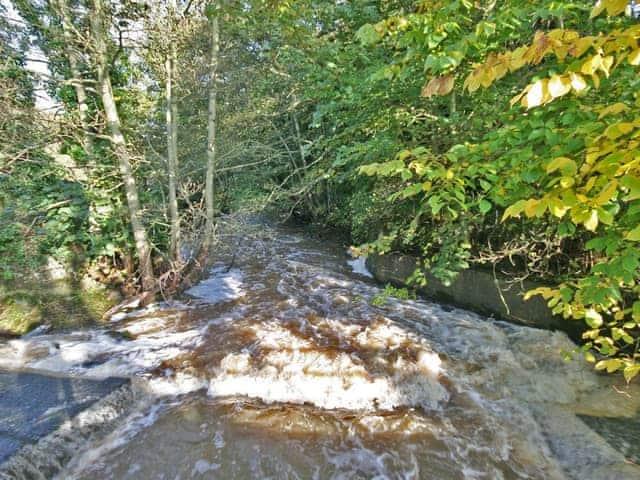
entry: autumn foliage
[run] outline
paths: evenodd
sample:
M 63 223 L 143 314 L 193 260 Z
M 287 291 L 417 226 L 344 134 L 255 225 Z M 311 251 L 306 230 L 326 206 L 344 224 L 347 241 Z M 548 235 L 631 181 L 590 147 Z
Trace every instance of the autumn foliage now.
M 443 34 L 418 54 L 415 49 L 406 55 L 424 62 L 427 77 L 421 95 L 435 102 L 441 95 L 461 103 L 460 94 L 476 104 L 463 106 L 467 119 L 457 118 L 462 128 L 484 103 L 494 101 L 510 103 L 511 109 L 503 115 L 502 126 L 438 153 L 427 145 L 402 150 L 393 160 L 362 166 L 360 172 L 373 177 L 398 178 L 404 185 L 388 199 L 395 203 L 413 201 L 415 217 L 391 228 L 368 247 L 382 251 L 395 248 L 406 239 L 419 239 L 426 266 L 447 279 L 453 270 L 466 268 L 470 263 L 513 262 L 513 256 L 527 259 L 524 269 L 544 263 L 541 257 L 557 254 L 565 259 L 536 273 L 554 286 L 537 289 L 526 296 L 543 295 L 553 312 L 586 325 L 580 350 L 595 367 L 610 372 L 621 370 L 628 382 L 640 372 L 640 117 L 638 113 L 640 105 L 640 24 L 621 15 L 629 2 L 603 0 L 589 11 L 574 11 L 579 6 L 566 4 L 566 10 L 549 13 L 547 23 L 540 22 L 530 38 L 518 38 L 508 25 L 526 17 L 522 2 L 506 2 L 500 13 L 485 5 L 457 3 L 457 14 L 476 19 L 476 23 L 438 24 L 434 2 L 424 2 L 422 14 L 410 17 L 409 26 L 399 27 L 400 21 L 381 23 L 380 37 L 398 46 L 409 33 L 412 25 L 430 23 Z M 537 241 L 554 245 L 555 253 L 535 253 Z M 486 241 L 504 246 L 501 256 L 487 246 Z M 530 17 L 542 11 L 544 6 L 530 6 Z M 527 234 L 531 240 L 526 252 Z

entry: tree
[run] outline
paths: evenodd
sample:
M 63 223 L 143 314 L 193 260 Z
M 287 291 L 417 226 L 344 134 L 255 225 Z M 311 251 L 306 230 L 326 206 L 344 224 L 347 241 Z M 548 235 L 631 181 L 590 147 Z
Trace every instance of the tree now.
M 85 88 L 83 75 L 80 68 L 81 62 L 78 52 L 78 44 L 77 37 L 74 33 L 76 30 L 73 24 L 71 14 L 69 9 L 68 0 L 53 0 L 53 5 L 61 19 L 61 23 L 63 34 L 64 51 L 70 67 L 71 75 L 70 81 L 71 81 L 75 90 L 76 94 L 80 124 L 83 131 L 84 147 L 89 156 L 93 156 L 93 136 L 91 131 L 89 115 L 88 96 Z
M 176 263 L 180 261 L 180 222 L 177 199 L 178 165 L 178 113 L 175 86 L 177 55 L 175 32 L 176 28 L 176 18 L 178 14 L 175 0 L 169 2 L 168 19 L 169 47 L 165 62 L 166 104 L 167 146 L 167 164 L 169 183 L 168 187 L 169 193 L 170 231 L 169 257 Z
M 219 22 L 216 3 L 210 3 L 207 8 L 207 16 L 209 20 L 210 38 L 209 81 L 209 101 L 208 105 L 207 140 L 207 162 L 205 191 L 206 213 L 206 221 L 203 246 L 203 250 L 206 252 L 210 246 L 214 232 L 215 224 L 215 191 L 214 184 L 217 164 L 216 151 L 217 106 L 219 47 Z
M 109 15 L 103 0 L 94 0 L 91 15 L 91 27 L 94 44 L 94 51 L 98 80 L 98 85 L 109 131 L 109 138 L 118 161 L 120 172 L 124 186 L 129 212 L 131 226 L 135 242 L 135 247 L 139 260 L 142 285 L 145 290 L 150 290 L 154 288 L 155 281 L 151 257 L 151 251 L 143 221 L 143 213 L 139 198 L 137 186 L 131 163 L 131 156 L 127 148 L 127 144 L 121 129 L 121 123 L 113 93 L 109 69 L 109 61 L 107 44 L 108 38 L 106 24 Z

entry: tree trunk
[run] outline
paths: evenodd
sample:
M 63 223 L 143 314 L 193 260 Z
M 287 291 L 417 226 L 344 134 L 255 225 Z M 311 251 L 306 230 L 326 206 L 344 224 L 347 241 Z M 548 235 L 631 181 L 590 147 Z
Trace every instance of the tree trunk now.
M 177 170 L 178 166 L 177 143 L 177 104 L 174 91 L 174 80 L 176 60 L 176 51 L 175 46 L 172 41 L 170 51 L 165 63 L 166 67 L 166 99 L 167 103 L 166 110 L 167 138 L 168 161 L 169 195 L 170 229 L 170 242 L 169 253 L 170 259 L 174 262 L 178 262 L 180 258 L 180 221 L 178 212 L 177 197 Z
M 103 0 L 94 0 L 91 15 L 91 27 L 95 45 L 96 64 L 98 75 L 98 85 L 104 109 L 109 130 L 109 136 L 118 160 L 120 172 L 124 183 L 132 230 L 135 242 L 136 251 L 139 258 L 142 284 L 144 290 L 150 290 L 154 288 L 155 280 L 152 267 L 150 246 L 142 219 L 142 213 L 135 179 L 126 142 L 121 130 L 121 124 L 111 85 L 107 46 L 106 13 Z
M 206 178 L 205 191 L 206 217 L 205 238 L 203 244 L 203 249 L 207 251 L 211 244 L 214 231 L 214 199 L 215 191 L 214 184 L 216 169 L 216 131 L 217 87 L 217 74 L 219 50 L 219 29 L 218 16 L 210 16 L 211 51 L 210 54 L 210 77 L 209 96 L 208 119 L 208 138 Z
M 72 80 L 77 99 L 80 123 L 83 130 L 83 134 L 84 142 L 83 146 L 89 156 L 93 156 L 93 137 L 90 131 L 88 114 L 89 110 L 87 102 L 88 97 L 84 86 L 80 68 L 80 63 L 75 47 L 77 43 L 74 37 L 70 10 L 66 0 L 54 0 L 54 8 L 57 9 L 61 19 L 63 33 L 65 54 L 69 63 L 72 76 Z

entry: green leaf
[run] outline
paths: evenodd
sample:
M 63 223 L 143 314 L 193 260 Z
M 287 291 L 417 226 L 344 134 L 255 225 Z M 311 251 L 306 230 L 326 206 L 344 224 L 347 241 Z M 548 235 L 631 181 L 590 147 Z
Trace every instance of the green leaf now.
M 374 25 L 370 24 L 364 24 L 356 33 L 356 39 L 364 45 L 371 45 L 377 42 L 381 38 L 377 31 Z
M 479 206 L 479 210 L 484 214 L 485 214 L 491 210 L 492 206 L 491 202 L 485 199 L 484 199 L 480 201 Z
M 422 192 L 423 192 L 423 187 L 422 183 L 418 183 L 420 184 L 414 184 L 407 187 L 401 191 L 399 192 L 398 197 L 402 199 L 405 199 L 416 195 Z

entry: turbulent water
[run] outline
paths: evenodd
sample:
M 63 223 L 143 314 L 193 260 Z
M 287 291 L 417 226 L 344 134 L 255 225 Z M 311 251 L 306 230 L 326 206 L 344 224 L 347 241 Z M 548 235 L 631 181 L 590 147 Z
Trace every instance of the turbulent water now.
M 381 306 L 371 305 L 379 291 L 361 262 L 348 261 L 341 246 L 323 244 L 288 230 L 248 224 L 223 236 L 218 263 L 211 269 L 210 277 L 188 291 L 182 300 L 114 316 L 104 328 L 59 334 L 42 334 L 0 345 L 0 369 L 40 371 L 91 378 L 122 376 L 134 378 L 135 402 L 123 419 L 116 420 L 109 434 L 82 444 L 57 477 L 61 479 L 323 478 L 487 479 L 640 478 L 640 470 L 581 420 L 614 412 L 631 417 L 637 414 L 640 393 L 607 376 L 598 375 L 580 360 L 566 361 L 560 354 L 575 347 L 564 334 L 511 325 L 428 302 L 390 299 Z

